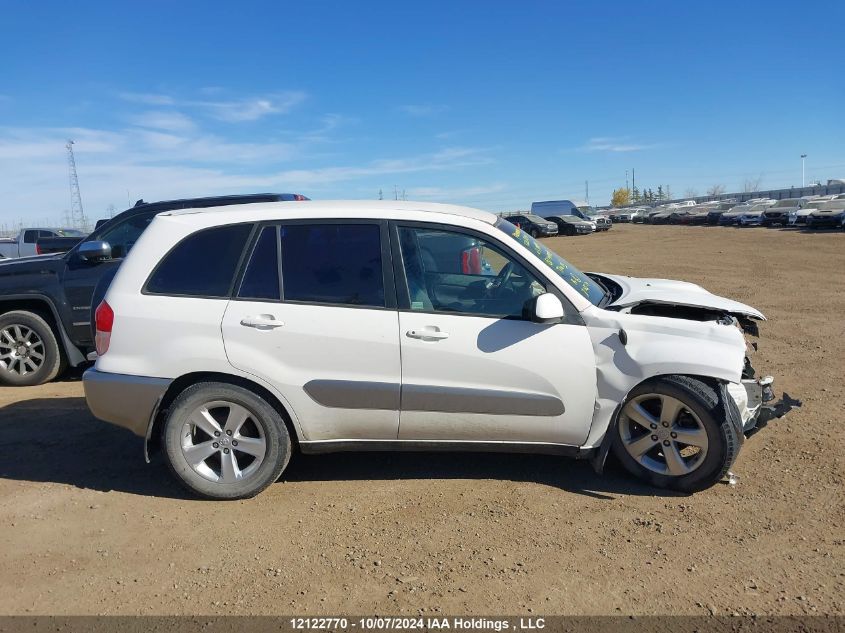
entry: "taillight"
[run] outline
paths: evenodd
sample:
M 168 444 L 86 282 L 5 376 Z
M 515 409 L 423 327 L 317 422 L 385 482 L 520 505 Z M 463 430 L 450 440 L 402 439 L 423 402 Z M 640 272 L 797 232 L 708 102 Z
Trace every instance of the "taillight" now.
M 472 274 L 476 275 L 481 274 L 481 253 L 479 247 L 472 247 L 461 252 L 461 266 L 462 274 Z
M 114 312 L 107 302 L 103 300 L 96 309 L 95 316 L 95 324 L 96 328 L 95 337 L 95 344 L 97 355 L 102 356 L 108 351 L 114 322 Z

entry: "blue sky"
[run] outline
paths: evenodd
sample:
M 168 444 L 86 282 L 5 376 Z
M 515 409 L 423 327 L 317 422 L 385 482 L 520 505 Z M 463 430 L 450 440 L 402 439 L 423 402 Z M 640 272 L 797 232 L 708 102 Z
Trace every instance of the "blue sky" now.
M 625 169 L 635 169 L 639 186 L 670 185 L 675 196 L 719 184 L 736 191 L 746 179 L 761 178 L 764 187 L 801 185 L 801 153 L 807 153 L 807 180 L 845 177 L 843 46 L 837 30 L 845 17 L 845 3 L 839 2 L 422 2 L 91 2 L 31 2 L 0 0 L 0 224 L 59 219 L 70 205 L 64 139 L 73 137 L 86 214 L 103 218 L 110 204 L 120 211 L 132 200 L 257 191 L 295 191 L 316 199 L 393 197 L 394 185 L 410 199 L 454 202 L 495 210 L 526 208 L 532 200 L 558 198 L 584 199 L 584 181 L 589 179 L 591 203 L 607 204 L 612 188 L 625 185 Z

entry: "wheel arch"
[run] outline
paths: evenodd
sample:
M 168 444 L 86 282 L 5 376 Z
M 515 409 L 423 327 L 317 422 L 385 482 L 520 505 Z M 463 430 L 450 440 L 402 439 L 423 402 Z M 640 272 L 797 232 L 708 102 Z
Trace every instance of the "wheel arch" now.
M 613 412 L 610 421 L 598 446 L 594 449 L 590 459 L 593 467 L 598 474 L 602 473 L 606 459 L 613 443 L 621 411 L 630 398 L 630 394 L 640 387 L 650 382 L 678 378 L 690 378 L 703 383 L 714 390 L 717 396 L 717 402 L 715 406 L 721 406 L 725 407 L 726 414 L 732 415 L 729 402 L 733 403 L 725 389 L 725 381 L 712 376 L 689 374 L 667 373 L 648 375 L 632 386 L 618 403 Z
M 145 439 L 145 456 L 149 462 L 149 457 L 159 449 L 160 438 L 160 431 L 170 405 L 184 390 L 193 385 L 202 382 L 218 382 L 238 386 L 253 392 L 267 401 L 280 415 L 290 435 L 293 450 L 299 450 L 299 433 L 288 409 L 275 394 L 262 385 L 246 377 L 219 372 L 192 372 L 176 378 L 168 387 L 158 404 L 150 423 Z
M 0 297 L 0 315 L 15 311 L 27 311 L 32 312 L 43 318 L 52 328 L 60 347 L 61 352 L 71 366 L 76 367 L 86 361 L 85 355 L 71 340 L 65 329 L 56 307 L 51 298 L 41 295 L 12 295 Z

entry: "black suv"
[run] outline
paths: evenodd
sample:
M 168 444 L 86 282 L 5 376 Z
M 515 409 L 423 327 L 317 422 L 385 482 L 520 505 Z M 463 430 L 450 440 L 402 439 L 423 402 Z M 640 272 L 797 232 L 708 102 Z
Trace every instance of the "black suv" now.
M 77 366 L 86 361 L 87 354 L 95 349 L 90 315 L 104 295 L 120 263 L 155 216 L 164 211 L 266 202 L 309 200 L 300 194 L 276 194 L 270 193 L 186 199 L 148 203 L 141 200 L 133 207 L 102 223 L 83 241 L 65 253 L 15 259 L 0 263 L 0 384 L 15 386 L 38 385 L 53 379 L 68 365 Z
M 558 234 L 558 226 L 553 222 L 530 213 L 507 216 L 506 220 L 526 232 L 534 238 L 543 237 L 554 236 Z

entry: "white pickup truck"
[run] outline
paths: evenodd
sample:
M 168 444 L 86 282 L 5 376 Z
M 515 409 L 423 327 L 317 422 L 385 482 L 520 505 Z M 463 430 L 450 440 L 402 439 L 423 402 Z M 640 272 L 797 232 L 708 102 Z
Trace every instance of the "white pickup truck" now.
M 19 234 L 14 238 L 0 238 L 0 259 L 8 259 L 31 256 L 40 254 L 37 250 L 36 246 L 38 240 L 43 238 L 64 237 L 85 237 L 84 233 L 74 229 L 50 228 L 27 228 L 21 230 Z

